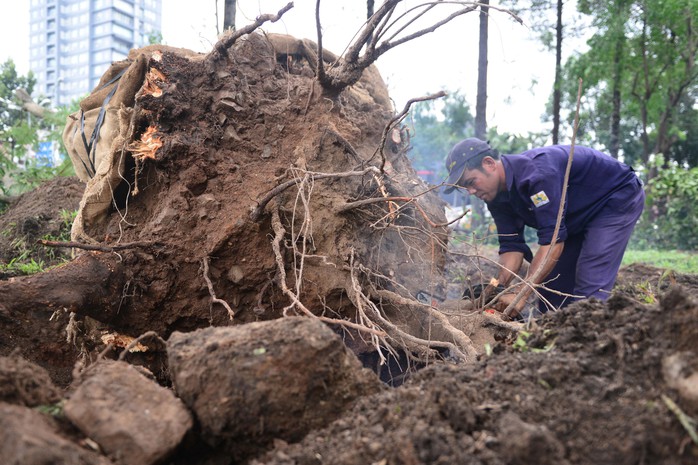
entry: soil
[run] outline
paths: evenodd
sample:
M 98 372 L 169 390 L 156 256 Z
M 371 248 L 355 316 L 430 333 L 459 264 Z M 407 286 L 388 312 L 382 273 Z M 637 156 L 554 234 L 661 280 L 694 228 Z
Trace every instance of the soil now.
M 114 204 L 102 218 L 82 218 L 83 236 L 103 245 L 143 242 L 162 245 L 115 253 L 91 252 L 75 259 L 72 266 L 102 260 L 118 279 L 104 288 L 120 292 L 100 296 L 100 306 L 85 303 L 54 311 L 38 298 L 36 310 L 21 312 L 0 302 L 0 408 L 7 413 L 0 424 L 17 432 L 13 444 L 32 437 L 31 422 L 41 422 L 42 444 L 61 438 L 61 447 L 88 463 L 122 463 L 129 434 L 138 435 L 137 428 L 119 430 L 116 450 L 95 445 L 100 420 L 91 425 L 62 417 L 57 395 L 74 403 L 69 412 L 92 412 L 75 393 L 88 382 L 100 383 L 100 406 L 116 390 L 115 405 L 133 402 L 128 416 L 149 415 L 148 398 L 138 394 L 139 385 L 159 384 L 185 413 L 178 430 L 183 439 L 141 456 L 143 463 L 204 464 L 254 463 L 259 464 L 697 464 L 698 444 L 691 439 L 691 418 L 698 418 L 698 304 L 698 278 L 638 264 L 621 270 L 613 297 L 606 302 L 584 301 L 545 316 L 516 333 L 463 314 L 448 314 L 449 320 L 467 319 L 461 326 L 477 350 L 477 357 L 463 361 L 446 345 L 418 354 L 409 349 L 393 354 L 393 368 L 402 356 L 410 367 L 390 389 L 362 371 L 354 356 L 373 368 L 378 355 L 366 349 L 372 345 L 340 325 L 329 323 L 330 331 L 296 328 L 298 318 L 287 318 L 290 296 L 282 291 L 272 241 L 276 234 L 269 209 L 250 222 L 259 197 L 304 169 L 316 172 L 346 172 L 371 161 L 391 114 L 387 102 L 366 82 L 334 100 L 312 88 L 312 68 L 279 57 L 263 36 L 254 36 L 231 51 L 233 70 L 169 51 L 151 64 L 168 76 L 163 99 L 143 96 L 132 139 L 137 141 L 149 125 L 156 124 L 165 141 L 155 161 L 130 162 L 124 183 L 114 189 Z M 333 179 L 278 195 L 281 225 L 294 236 L 284 236 L 282 258 L 294 262 L 299 247 L 309 247 L 300 298 L 317 315 L 356 319 L 359 296 L 351 290 L 360 284 L 367 294 L 378 285 L 411 296 L 425 289 L 435 296 L 457 298 L 466 284 L 492 275 L 488 254 L 461 248 L 442 251 L 412 232 L 431 228 L 415 208 L 397 213 L 384 203 L 345 214 L 336 209 L 386 188 L 392 197 L 425 189 L 407 162 L 402 142 L 389 147 L 393 183 L 382 187 L 369 178 Z M 40 187 L 0 216 L 3 225 L 57 224 L 65 205 L 75 205 L 75 184 L 57 181 Z M 119 357 L 149 374 L 119 385 L 119 365 L 109 365 L 109 382 L 88 375 L 105 360 Z M 408 327 L 424 315 L 396 299 L 385 312 Z M 9 227 L 1 253 L 11 258 L 14 239 L 34 240 L 37 228 Z M 302 419 L 302 433 L 274 433 L 295 425 L 279 401 L 283 394 L 295 396 L 288 410 Z M 426 195 L 421 207 L 428 218 L 445 219 L 437 200 Z M 0 463 L 10 462 L 24 450 L 0 441 Z M 28 287 L 47 278 L 38 275 L 6 281 Z M 235 318 L 218 302 L 213 302 L 208 277 L 220 300 L 230 302 Z M 355 281 L 356 261 L 375 271 Z M 45 369 L 56 386 L 37 391 L 37 379 L 46 384 Z M 171 369 L 172 360 L 193 360 L 190 367 Z M 301 217 L 312 217 L 314 230 L 301 234 L 304 224 Z M 429 237 L 443 239 L 443 227 L 433 227 Z M 312 193 L 306 210 L 296 208 L 306 200 L 298 192 Z M 36 204 L 50 206 L 37 222 Z M 436 280 L 431 273 L 446 268 L 446 280 Z M 41 402 L 44 413 L 22 410 Z M 148 332 L 141 349 L 132 338 Z M 328 393 L 340 400 L 335 409 L 328 403 Z M 231 436 L 247 441 L 238 450 Z M 77 314 L 89 306 L 90 317 Z M 220 390 L 227 385 L 235 397 Z

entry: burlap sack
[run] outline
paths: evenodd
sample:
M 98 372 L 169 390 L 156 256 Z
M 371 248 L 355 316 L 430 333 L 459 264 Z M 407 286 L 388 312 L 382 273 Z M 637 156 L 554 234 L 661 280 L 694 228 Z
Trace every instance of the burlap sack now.
M 115 63 L 105 72 L 95 90 L 80 103 L 81 110 L 69 116 L 63 135 L 63 140 L 78 177 L 87 183 L 77 216 L 73 224 L 71 235 L 73 240 L 91 243 L 96 241 L 86 233 L 90 226 L 97 224 L 106 217 L 113 201 L 113 192 L 120 183 L 124 181 L 124 170 L 126 157 L 131 155 L 125 149 L 133 139 L 133 119 L 136 112 L 134 108 L 138 92 L 142 89 L 149 62 L 153 54 L 165 52 L 175 53 L 193 60 L 201 59 L 204 55 L 188 50 L 157 44 L 130 51 L 128 59 Z M 99 124 L 98 134 L 92 135 Z M 100 113 L 102 121 L 99 125 Z
M 80 102 L 81 110 L 70 116 L 63 134 L 63 140 L 78 177 L 87 183 L 77 216 L 73 224 L 71 235 L 74 241 L 95 242 L 85 232 L 86 227 L 93 222 L 98 222 L 105 217 L 112 201 L 112 192 L 122 180 L 126 153 L 121 149 L 130 141 L 129 129 L 136 94 L 142 85 L 149 56 L 141 54 L 134 60 L 127 60 L 115 63 L 105 74 L 92 94 Z M 92 137 L 101 113 L 103 118 L 97 136 Z
M 278 57 L 285 56 L 297 60 L 301 59 L 307 63 L 310 71 L 314 74 L 317 67 L 317 44 L 309 39 L 298 39 L 292 36 L 281 34 L 267 33 L 266 37 L 272 45 Z M 350 94 L 359 99 L 368 103 L 375 103 L 381 106 L 389 107 L 391 104 L 388 90 L 376 66 L 372 65 L 363 71 L 361 80 L 344 91 L 346 94 Z M 323 48 L 323 61 L 329 65 L 340 59 L 337 55 Z

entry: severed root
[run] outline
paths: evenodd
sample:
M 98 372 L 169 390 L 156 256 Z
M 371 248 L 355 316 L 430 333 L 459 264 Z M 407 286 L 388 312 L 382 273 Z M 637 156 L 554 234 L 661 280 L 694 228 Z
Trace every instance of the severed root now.
M 234 319 L 235 313 L 230 306 L 226 301 L 217 297 L 214 290 L 213 285 L 209 277 L 209 257 L 206 257 L 202 260 L 203 276 L 205 280 L 213 303 L 217 303 L 223 305 L 226 309 L 228 313 L 229 317 L 231 321 Z
M 459 329 L 455 328 L 445 316 L 437 310 L 427 305 L 422 304 L 417 301 L 405 298 L 389 290 L 374 290 L 373 297 L 388 301 L 398 306 L 402 306 L 407 307 L 412 310 L 429 318 L 436 320 L 452 338 L 457 348 L 455 353 L 461 353 L 463 361 L 476 361 L 477 353 L 469 337 Z M 433 341 L 419 340 L 431 347 L 447 347 L 453 344 L 443 341 Z M 412 336 L 406 339 L 417 339 Z

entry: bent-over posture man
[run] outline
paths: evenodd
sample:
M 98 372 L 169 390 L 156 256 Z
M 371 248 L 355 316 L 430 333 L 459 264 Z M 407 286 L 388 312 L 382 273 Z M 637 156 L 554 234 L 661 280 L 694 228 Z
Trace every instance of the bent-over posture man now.
M 468 138 L 456 144 L 449 153 L 446 162 L 448 174 L 446 193 L 460 187 L 485 201 L 497 227 L 501 268 L 498 277 L 500 285 L 508 286 L 526 259 L 531 262 L 526 278 L 532 277 L 540 267 L 545 266 L 534 284 L 542 284 L 556 293 L 541 289 L 540 311 L 547 311 L 546 300 L 556 308 L 564 307 L 579 298 L 607 299 L 614 284 L 626 246 L 644 206 L 642 183 L 631 168 L 606 154 L 587 147 L 575 146 L 565 205 L 556 243 L 551 245 L 560 204 L 564 178 L 571 146 L 552 146 L 532 149 L 519 154 L 501 155 L 486 142 L 475 138 Z M 524 225 L 537 229 L 539 247 L 534 257 L 524 239 Z M 533 289 L 527 286 L 526 293 L 513 309 L 511 316 L 519 315 Z M 516 298 L 514 293 L 503 295 L 498 301 L 507 306 Z M 551 258 L 543 265 L 543 260 L 549 249 Z

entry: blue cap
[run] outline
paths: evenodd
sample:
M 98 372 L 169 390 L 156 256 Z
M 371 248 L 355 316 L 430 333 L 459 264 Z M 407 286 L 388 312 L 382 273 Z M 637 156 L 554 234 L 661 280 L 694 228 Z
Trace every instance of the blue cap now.
M 476 138 L 467 138 L 454 145 L 449 154 L 446 160 L 446 165 L 449 175 L 444 184 L 448 184 L 444 189 L 444 193 L 450 193 L 456 188 L 455 186 L 462 176 L 468 161 L 473 158 L 484 153 L 488 152 L 492 149 L 487 142 Z

